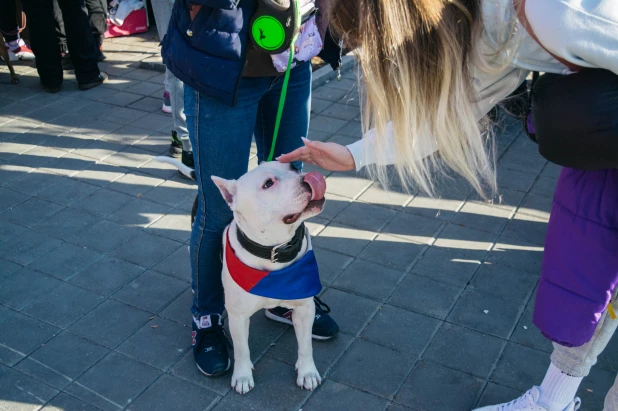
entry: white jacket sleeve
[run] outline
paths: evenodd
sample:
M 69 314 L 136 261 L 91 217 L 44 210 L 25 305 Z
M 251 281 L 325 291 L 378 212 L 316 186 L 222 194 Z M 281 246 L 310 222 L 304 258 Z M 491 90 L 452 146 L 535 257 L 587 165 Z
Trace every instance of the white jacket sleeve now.
M 525 79 L 530 72 L 519 68 L 508 67 L 501 71 L 490 74 L 484 74 L 474 78 L 474 85 L 478 92 L 479 98 L 476 108 L 477 120 L 481 120 L 490 110 L 518 87 Z M 357 171 L 368 165 L 374 164 L 383 166 L 395 163 L 396 159 L 393 141 L 393 128 L 390 121 L 387 125 L 385 138 L 379 140 L 375 129 L 369 130 L 362 139 L 347 146 L 354 159 Z M 419 160 L 425 158 L 438 150 L 436 139 L 432 136 L 415 136 L 411 138 L 421 138 L 423 142 L 419 142 L 415 156 Z M 384 144 L 384 155 L 378 157 L 377 152 L 374 148 L 376 144 Z

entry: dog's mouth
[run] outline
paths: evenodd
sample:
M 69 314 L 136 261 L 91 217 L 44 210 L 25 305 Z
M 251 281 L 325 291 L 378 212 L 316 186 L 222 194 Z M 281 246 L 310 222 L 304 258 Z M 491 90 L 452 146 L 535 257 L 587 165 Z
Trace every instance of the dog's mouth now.
M 325 201 L 326 182 L 323 176 L 317 172 L 310 172 L 304 176 L 302 184 L 306 187 L 307 192 L 311 194 L 309 201 L 304 210 L 298 213 L 288 215 L 282 220 L 286 224 L 293 224 L 299 220 L 303 214 L 309 213 L 316 214 L 322 211 Z

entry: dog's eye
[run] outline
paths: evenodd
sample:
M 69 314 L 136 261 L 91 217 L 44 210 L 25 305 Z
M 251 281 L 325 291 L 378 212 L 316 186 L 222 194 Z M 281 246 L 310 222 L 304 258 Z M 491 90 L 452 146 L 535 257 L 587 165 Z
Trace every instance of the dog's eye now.
M 273 186 L 274 184 L 273 180 L 271 179 L 267 179 L 269 180 L 266 180 L 262 187 L 263 189 L 267 189 Z

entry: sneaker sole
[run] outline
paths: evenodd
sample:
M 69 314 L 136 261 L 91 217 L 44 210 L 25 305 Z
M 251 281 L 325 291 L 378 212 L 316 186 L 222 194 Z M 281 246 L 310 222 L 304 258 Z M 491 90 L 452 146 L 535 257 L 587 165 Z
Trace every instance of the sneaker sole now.
M 273 314 L 269 311 L 265 309 L 265 316 L 269 319 L 277 322 L 286 324 L 291 325 L 293 325 L 293 322 L 285 318 L 280 317 Z M 314 334 L 312 334 L 312 338 L 316 340 L 324 341 L 329 340 L 335 337 L 337 335 L 336 334 L 330 337 L 319 336 Z
M 172 113 L 172 109 L 171 106 L 162 106 L 162 111 L 167 114 L 171 114 Z
M 231 365 L 231 359 L 228 359 L 228 364 L 226 369 L 225 370 L 218 373 L 210 374 L 204 371 L 196 364 L 197 367 L 200 372 L 204 375 L 210 377 L 214 377 L 222 375 L 226 373 L 230 369 Z

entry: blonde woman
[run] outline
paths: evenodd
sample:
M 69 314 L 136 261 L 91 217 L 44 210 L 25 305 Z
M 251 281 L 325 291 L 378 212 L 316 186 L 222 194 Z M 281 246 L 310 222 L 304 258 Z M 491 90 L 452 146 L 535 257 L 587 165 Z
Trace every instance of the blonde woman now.
M 538 141 L 541 155 L 563 167 L 556 190 L 547 234 L 541 276 L 536 298 L 534 322 L 554 345 L 551 364 L 541 385 L 508 403 L 486 407 L 482 411 L 575 411 L 582 403 L 575 396 L 579 386 L 614 333 L 618 322 L 610 320 L 606 313 L 618 288 L 618 1 L 611 0 L 335 0 L 330 11 L 332 27 L 352 47 L 357 47 L 366 97 L 363 119 L 365 138 L 346 147 L 335 144 L 305 141 L 305 146 L 279 158 L 283 162 L 302 160 L 336 172 L 369 166 L 381 178 L 387 165 L 393 164 L 405 184 L 413 183 L 431 194 L 433 173 L 445 166 L 464 176 L 479 193 L 496 189 L 490 141 L 482 118 L 496 105 L 518 87 L 531 71 L 546 72 L 533 86 L 531 114 L 527 123 L 529 133 Z M 605 399 L 605 411 L 618 411 L 618 380 Z

